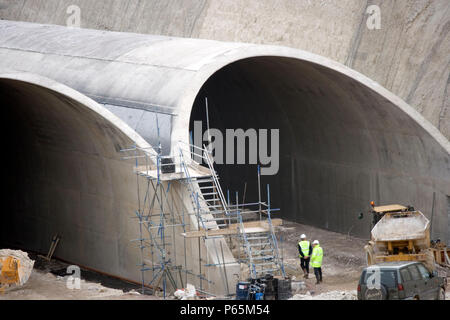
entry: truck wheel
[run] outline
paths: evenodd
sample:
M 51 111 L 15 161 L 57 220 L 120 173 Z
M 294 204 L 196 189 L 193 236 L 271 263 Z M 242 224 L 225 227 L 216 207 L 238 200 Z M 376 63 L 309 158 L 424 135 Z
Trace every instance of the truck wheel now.
M 445 300 L 445 290 L 442 288 L 440 288 L 438 292 L 438 295 L 437 300 Z

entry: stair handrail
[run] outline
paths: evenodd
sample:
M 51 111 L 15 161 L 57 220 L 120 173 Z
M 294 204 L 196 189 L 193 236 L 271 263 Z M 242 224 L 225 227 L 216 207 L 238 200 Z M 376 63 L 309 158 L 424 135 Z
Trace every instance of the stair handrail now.
M 252 276 L 252 278 L 256 278 L 256 268 L 254 263 L 251 249 L 250 244 L 247 238 L 246 232 L 245 231 L 245 227 L 243 221 L 242 216 L 239 209 L 237 209 L 237 213 L 239 220 L 239 226 L 240 232 L 242 235 L 244 239 L 244 246 L 247 252 L 248 262 L 249 269 Z
M 202 216 L 200 212 L 200 205 L 198 199 L 198 193 L 194 191 L 194 188 L 192 183 L 192 179 L 189 173 L 189 171 L 184 160 L 184 158 L 182 150 L 180 148 L 180 165 L 185 174 L 189 191 L 190 193 L 191 201 L 194 206 L 194 210 L 196 210 L 196 212 L 197 218 L 202 225 L 205 230 L 207 230 L 205 223 Z M 199 227 L 200 229 L 200 224 Z
M 281 260 L 279 256 L 279 250 L 278 245 L 273 226 L 271 217 L 270 196 L 270 189 L 269 185 L 267 185 L 267 189 L 268 203 L 267 208 L 268 222 L 269 228 L 274 246 L 276 258 L 276 263 L 279 267 L 281 271 L 284 278 L 286 278 L 286 272 L 285 274 L 284 264 Z
M 229 212 L 228 209 L 223 192 L 217 177 L 212 161 L 209 156 L 209 153 L 205 147 L 204 151 L 205 157 L 207 164 L 212 176 L 214 184 L 217 189 L 221 204 L 225 212 L 226 216 L 229 216 Z

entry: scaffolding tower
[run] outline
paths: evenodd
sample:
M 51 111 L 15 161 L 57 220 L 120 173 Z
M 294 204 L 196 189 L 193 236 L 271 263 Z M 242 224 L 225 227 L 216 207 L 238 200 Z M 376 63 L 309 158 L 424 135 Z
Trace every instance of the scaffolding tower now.
M 139 237 L 130 241 L 137 242 L 140 250 L 140 269 L 143 294 L 150 288 L 155 295 L 160 288 L 166 298 L 169 284 L 174 291 L 178 288 L 183 288 L 188 274 L 198 277 L 202 281 L 211 282 L 203 275 L 187 269 L 186 246 L 185 241 L 183 246 L 185 261 L 177 261 L 176 247 L 176 236 L 180 227 L 183 232 L 190 230 L 191 221 L 188 216 L 192 214 L 182 206 L 177 206 L 177 202 L 173 198 L 172 188 L 176 182 L 186 183 L 191 186 L 196 179 L 208 179 L 208 173 L 198 168 L 193 169 L 192 164 L 188 164 L 183 161 L 174 161 L 173 157 L 161 155 L 161 146 L 155 148 L 141 148 L 134 145 L 132 148 L 121 150 L 128 155 L 123 157 L 124 161 L 130 159 L 134 160 L 134 169 L 137 179 L 138 208 L 135 213 L 139 226 Z M 199 201 L 198 196 L 194 196 L 192 200 Z M 150 278 L 145 277 L 150 271 Z M 197 208 L 196 215 L 201 214 Z M 199 223 L 204 224 L 203 219 Z M 185 276 L 183 281 L 183 272 Z
M 272 213 L 277 210 L 270 207 L 270 188 L 267 184 L 267 203 L 263 202 L 239 204 L 237 192 L 235 204 L 231 204 L 229 192 L 226 199 L 219 182 L 219 177 L 214 169 L 212 156 L 207 149 L 180 142 L 178 156 L 162 156 L 160 143 L 156 148 L 141 148 L 136 146 L 123 150 L 126 154 L 123 159 L 134 159 L 134 171 L 137 178 L 138 208 L 135 213 L 139 226 L 139 238 L 131 240 L 137 243 L 140 250 L 140 261 L 139 266 L 141 274 L 142 293 L 151 288 L 153 295 L 161 290 L 165 299 L 171 286 L 173 291 L 186 285 L 187 275 L 198 277 L 200 284 L 199 292 L 209 295 L 202 287 L 203 281 L 214 284 L 205 274 L 205 268 L 215 266 L 220 268 L 226 283 L 227 294 L 230 295 L 227 276 L 226 265 L 234 262 L 225 262 L 222 243 L 220 243 L 221 254 L 216 249 L 217 263 L 205 263 L 201 256 L 201 242 L 210 239 L 227 237 L 230 244 L 235 241 L 239 249 L 235 256 L 237 262 L 247 264 L 252 279 L 268 274 L 279 274 L 285 277 L 284 264 L 280 256 L 274 226 L 281 224 L 281 219 L 272 219 Z M 198 238 L 198 273 L 187 268 L 186 241 L 190 238 Z M 189 212 L 186 208 L 175 201 L 172 190 L 175 184 L 182 184 L 188 192 L 193 211 Z M 183 235 L 184 243 L 183 249 L 176 246 L 176 235 Z M 193 160 L 193 153 L 199 154 L 206 166 L 202 166 Z M 184 261 L 177 261 L 176 250 L 184 250 Z M 257 213 L 259 218 L 247 218 Z M 258 183 L 260 180 L 260 171 L 258 167 Z

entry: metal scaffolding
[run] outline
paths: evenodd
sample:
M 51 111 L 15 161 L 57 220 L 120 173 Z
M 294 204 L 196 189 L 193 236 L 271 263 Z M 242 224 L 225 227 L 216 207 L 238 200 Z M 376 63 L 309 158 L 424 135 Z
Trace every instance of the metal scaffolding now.
M 204 273 L 212 266 L 218 267 L 222 273 L 228 296 L 231 292 L 228 285 L 227 264 L 247 263 L 252 279 L 268 273 L 285 275 L 283 263 L 280 258 L 274 226 L 280 224 L 281 220 L 277 220 L 273 224 L 272 212 L 279 210 L 270 207 L 270 189 L 267 185 L 268 198 L 267 203 L 262 202 L 242 204 L 238 204 L 238 193 L 234 206 L 230 202 L 229 191 L 226 200 L 219 182 L 219 178 L 213 166 L 211 155 L 206 149 L 180 143 L 178 156 L 162 156 L 160 144 L 157 148 L 142 148 L 135 146 L 121 151 L 127 154 L 122 159 L 134 161 L 134 171 L 136 175 L 138 201 L 138 209 L 134 212 L 139 226 L 139 238 L 131 240 L 137 243 L 140 251 L 140 268 L 143 294 L 150 288 L 155 295 L 160 289 L 165 297 L 171 292 L 186 285 L 188 274 L 198 278 L 200 285 L 198 291 L 203 292 L 203 282 L 214 284 Z M 190 238 L 198 238 L 198 272 L 188 269 L 187 248 L 186 241 Z M 223 245 L 220 241 L 220 255 L 215 239 L 222 239 L 228 237 L 230 244 L 237 241 L 239 250 L 235 255 L 236 262 L 225 262 Z M 206 239 L 213 239 L 215 251 L 208 254 L 215 254 L 217 263 L 208 263 L 209 255 L 202 259 L 202 246 Z M 183 186 L 182 190 L 188 191 L 191 204 L 190 209 L 183 205 L 183 194 L 179 195 L 179 201 L 174 200 L 177 193 L 174 189 L 176 185 Z M 201 158 L 206 164 L 206 168 L 191 159 L 194 152 L 201 152 Z M 177 259 L 177 250 L 184 250 L 184 259 Z M 256 213 L 260 217 L 255 219 L 245 218 Z M 183 247 L 177 246 L 182 241 Z
M 237 262 L 247 264 L 251 278 L 255 279 L 268 274 L 286 276 L 283 260 L 281 256 L 275 232 L 275 228 L 272 217 L 273 212 L 280 210 L 271 208 L 270 199 L 270 186 L 267 184 L 267 203 L 261 201 L 260 174 L 260 169 L 258 165 L 258 187 L 259 201 L 255 203 L 239 203 L 239 196 L 236 191 L 235 204 L 231 204 L 229 191 L 227 191 L 227 201 L 226 201 L 213 166 L 211 155 L 204 146 L 202 155 L 211 173 L 213 180 L 213 185 L 207 188 L 214 188 L 214 192 L 203 193 L 203 196 L 213 195 L 205 209 L 213 214 L 214 218 L 210 219 L 203 219 L 204 222 L 214 221 L 218 223 L 215 228 L 209 228 L 208 225 L 204 225 L 205 231 L 195 232 L 191 232 L 185 236 L 211 237 L 224 236 L 229 237 L 229 243 L 233 243 L 233 238 L 238 244 L 238 252 L 234 254 Z M 221 262 L 207 266 L 224 266 L 228 264 L 223 258 Z M 276 224 L 281 224 L 281 220 L 277 219 Z M 218 205 L 213 205 L 216 201 L 220 204 Z
M 123 157 L 124 160 L 134 159 L 134 169 L 137 179 L 138 208 L 135 213 L 139 226 L 139 238 L 131 240 L 137 243 L 140 250 L 140 268 L 142 284 L 142 292 L 146 293 L 146 289 L 151 288 L 154 295 L 160 288 L 165 298 L 171 286 L 172 292 L 179 288 L 184 288 L 187 281 L 187 274 L 200 278 L 200 282 L 205 281 L 211 283 L 201 272 L 197 273 L 187 268 L 186 239 L 180 235 L 191 230 L 191 222 L 190 215 L 195 214 L 199 225 L 205 225 L 200 206 L 194 206 L 194 212 L 188 212 L 184 206 L 177 205 L 177 201 L 174 201 L 175 194 L 172 190 L 175 184 L 179 182 L 192 186 L 194 180 L 208 178 L 207 172 L 200 172 L 194 163 L 186 163 L 180 153 L 180 158 L 177 162 L 173 157 L 161 155 L 161 146 L 155 149 L 135 147 L 123 150 L 128 155 Z M 184 250 L 184 261 L 177 261 L 177 250 Z M 180 237 L 183 242 L 183 248 L 177 248 L 177 241 L 180 242 Z M 191 200 L 199 202 L 199 195 L 193 195 Z M 201 260 L 201 245 L 199 240 L 199 260 Z M 146 278 L 147 272 L 150 272 L 150 277 Z

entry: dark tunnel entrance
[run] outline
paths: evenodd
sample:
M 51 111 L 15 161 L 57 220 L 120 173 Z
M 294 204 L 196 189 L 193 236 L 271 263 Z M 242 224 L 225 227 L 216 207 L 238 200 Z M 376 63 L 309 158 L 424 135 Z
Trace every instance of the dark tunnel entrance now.
M 119 150 L 132 143 L 119 129 L 100 115 L 80 102 L 53 90 L 30 83 L 2 78 L 0 82 L 0 94 L 2 98 L 3 116 L 7 124 L 1 127 L 5 143 L 3 147 L 6 152 L 3 157 L 4 175 L 6 188 L 3 194 L 4 206 L 1 219 L 0 247 L 25 250 L 43 254 L 47 254 L 53 235 L 58 234 L 61 238 L 55 253 L 56 257 L 111 274 L 124 274 L 121 256 L 129 255 L 128 241 L 131 236 L 127 234 L 125 213 L 135 207 L 134 190 L 127 185 L 131 168 L 120 161 Z
M 218 128 L 225 135 L 225 129 L 279 129 L 279 170 L 276 175 L 262 176 L 263 192 L 266 184 L 270 184 L 272 205 L 281 209 L 281 217 L 290 220 L 344 233 L 350 233 L 366 238 L 370 236 L 370 216 L 359 221 L 358 213 L 367 211 L 371 199 L 378 203 L 415 203 L 417 208 L 428 201 L 421 190 L 429 189 L 416 179 L 414 175 L 422 175 L 428 165 L 422 154 L 437 146 L 419 125 L 387 99 L 357 81 L 330 69 L 301 60 L 268 56 L 244 59 L 230 64 L 213 74 L 203 86 L 197 96 L 191 113 L 190 132 L 194 133 L 194 121 L 202 121 L 204 131 L 206 127 L 205 96 L 208 100 L 210 128 Z M 231 190 L 234 202 L 234 191 L 239 191 L 241 202 L 245 183 L 247 183 L 246 202 L 257 201 L 257 165 L 249 165 L 246 157 L 247 164 L 216 164 L 223 190 Z

